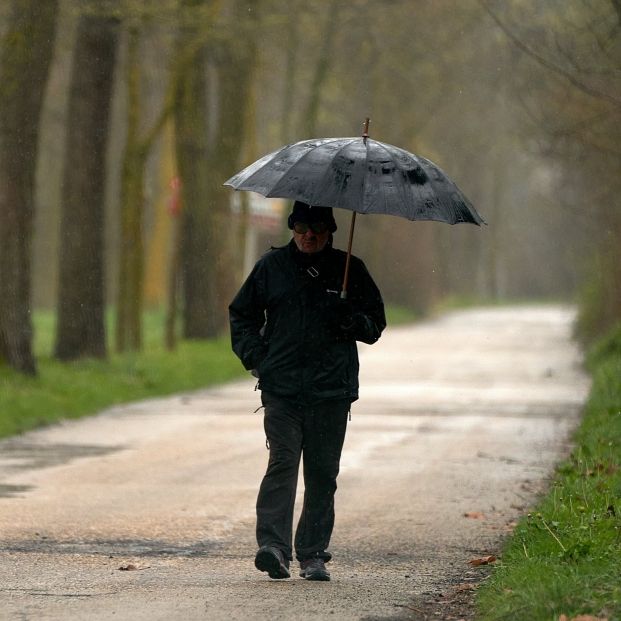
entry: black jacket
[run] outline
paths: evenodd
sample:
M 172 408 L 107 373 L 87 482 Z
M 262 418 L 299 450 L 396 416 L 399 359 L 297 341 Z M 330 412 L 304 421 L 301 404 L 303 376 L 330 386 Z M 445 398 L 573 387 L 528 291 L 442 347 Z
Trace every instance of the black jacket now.
M 339 299 L 346 257 L 345 253 L 328 245 L 322 252 L 310 254 L 300 252 L 292 240 L 287 246 L 272 249 L 259 260 L 229 307 L 233 349 L 247 370 L 255 369 L 258 374 L 260 390 L 304 403 L 312 403 L 320 400 L 346 398 L 353 400 L 358 399 L 358 373 L 359 367 L 356 340 L 374 344 L 386 325 L 382 297 L 361 259 L 351 257 L 347 303 Z

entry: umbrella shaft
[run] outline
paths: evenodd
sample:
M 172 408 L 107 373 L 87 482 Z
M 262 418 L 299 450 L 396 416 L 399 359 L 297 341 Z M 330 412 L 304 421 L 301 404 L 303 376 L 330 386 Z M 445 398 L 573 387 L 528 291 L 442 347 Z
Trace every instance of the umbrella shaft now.
M 350 264 L 353 239 L 355 225 L 357 212 L 353 211 L 352 214 L 349 236 L 347 253 L 344 276 L 343 281 L 342 290 L 340 296 L 343 300 L 347 298 L 347 290 Z

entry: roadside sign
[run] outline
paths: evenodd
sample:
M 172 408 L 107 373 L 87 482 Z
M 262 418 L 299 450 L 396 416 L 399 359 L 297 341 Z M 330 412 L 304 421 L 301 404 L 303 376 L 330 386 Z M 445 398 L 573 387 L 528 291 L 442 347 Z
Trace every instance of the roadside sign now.
M 258 194 L 254 193 L 242 193 L 235 192 L 232 197 L 231 209 L 233 213 L 240 214 L 242 209 L 242 200 L 248 200 L 248 225 L 258 231 L 268 233 L 279 233 L 282 229 L 286 204 L 286 200 L 279 198 L 265 198 Z

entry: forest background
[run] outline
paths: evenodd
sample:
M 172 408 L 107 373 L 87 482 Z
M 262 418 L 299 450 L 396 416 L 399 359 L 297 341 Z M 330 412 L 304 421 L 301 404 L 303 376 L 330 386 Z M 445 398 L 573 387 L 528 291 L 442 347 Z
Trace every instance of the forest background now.
M 48 309 L 56 320 L 52 356 L 64 362 L 142 348 L 144 309 L 165 309 L 166 343 L 172 349 L 177 339 L 213 339 L 227 331 L 227 305 L 247 270 L 247 258 L 287 239 L 285 224 L 265 226 L 246 197 L 232 203 L 233 192 L 221 184 L 244 165 L 286 143 L 313 137 L 360 135 L 364 118 L 370 116 L 372 137 L 424 155 L 449 173 L 487 221 L 488 227 L 451 226 L 378 216 L 360 217 L 353 251 L 367 263 L 388 302 L 423 314 L 451 299 L 497 302 L 525 299 L 579 301 L 577 332 L 586 342 L 609 331 L 621 316 L 621 1 L 615 0 L 73 0 L 13 0 L 0 5 L 0 359 L 18 371 L 36 375 L 37 361 L 33 352 L 33 309 Z M 345 246 L 348 216 L 337 212 L 336 246 Z M 113 339 L 106 332 L 106 312 L 114 315 Z

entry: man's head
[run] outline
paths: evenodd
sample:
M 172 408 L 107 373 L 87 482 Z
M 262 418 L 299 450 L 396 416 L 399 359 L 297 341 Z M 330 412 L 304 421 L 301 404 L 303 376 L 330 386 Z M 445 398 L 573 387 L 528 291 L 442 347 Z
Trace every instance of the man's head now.
M 294 204 L 292 212 L 288 219 L 288 226 L 293 232 L 294 241 L 297 247 L 301 252 L 308 253 L 313 253 L 318 252 L 324 249 L 331 235 L 337 228 L 332 211 L 331 207 L 312 206 L 297 200 Z

